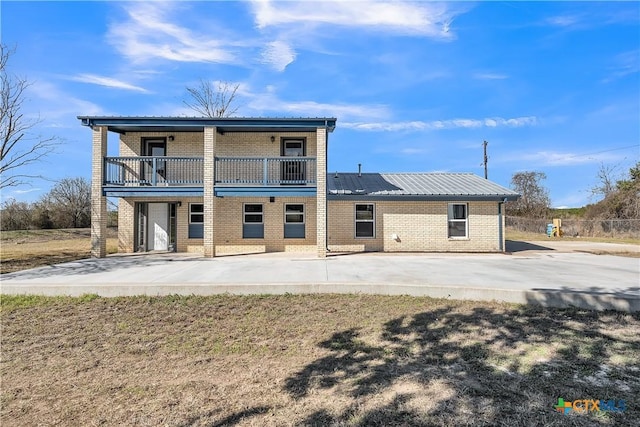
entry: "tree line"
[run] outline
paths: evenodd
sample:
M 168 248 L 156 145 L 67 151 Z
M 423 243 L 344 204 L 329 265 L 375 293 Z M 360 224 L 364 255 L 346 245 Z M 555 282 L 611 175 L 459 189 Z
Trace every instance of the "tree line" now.
M 56 183 L 52 189 L 37 201 L 32 203 L 18 201 L 14 199 L 8 199 L 2 204 L 0 212 L 0 229 L 4 231 L 9 230 L 43 229 L 60 228 L 88 228 L 91 223 L 91 187 L 89 181 L 84 178 L 65 178 Z
M 599 202 L 587 205 L 584 210 L 584 219 L 640 219 L 640 161 L 629 169 L 628 174 L 618 179 L 613 175 L 617 167 L 602 165 L 597 175 L 598 182 L 592 190 L 592 195 L 602 198 Z M 511 182 L 512 189 L 522 195 L 516 202 L 507 203 L 507 213 L 510 215 L 533 218 L 546 218 L 551 210 L 549 193 L 543 182 L 546 178 L 544 172 L 526 171 L 513 174 Z

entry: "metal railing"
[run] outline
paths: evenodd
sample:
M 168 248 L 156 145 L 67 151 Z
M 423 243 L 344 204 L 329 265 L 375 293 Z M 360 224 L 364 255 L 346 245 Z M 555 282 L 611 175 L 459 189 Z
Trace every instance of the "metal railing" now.
M 204 159 L 200 157 L 179 157 L 138 156 L 134 157 L 104 157 L 104 185 L 117 186 L 202 186 L 204 182 Z M 312 185 L 316 183 L 316 158 L 310 157 L 215 157 L 215 183 L 225 185 L 260 185 L 264 186 L 275 185 Z
M 138 156 L 134 157 L 104 157 L 105 167 L 104 185 L 136 186 L 185 185 L 203 185 L 203 169 L 204 159 L 195 157 L 169 157 L 147 156 Z
M 316 184 L 316 158 L 310 157 L 271 157 L 263 158 L 241 157 L 216 157 L 215 180 L 216 184 L 235 185 L 302 185 Z

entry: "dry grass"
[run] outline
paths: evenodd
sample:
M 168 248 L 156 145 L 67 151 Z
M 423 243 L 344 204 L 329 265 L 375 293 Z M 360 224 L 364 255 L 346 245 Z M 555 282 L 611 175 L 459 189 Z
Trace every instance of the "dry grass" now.
M 112 425 L 185 426 L 253 425 L 257 426 L 320 425 L 369 426 L 405 425 L 459 426 L 464 425 L 530 426 L 634 425 L 640 417 L 640 316 L 625 313 L 558 310 L 504 304 L 457 302 L 424 298 L 359 295 L 255 296 L 99 298 L 93 295 L 82 298 L 2 297 L 2 388 L 0 421 L 3 426 L 59 425 L 72 426 Z M 552 409 L 558 399 L 626 399 L 627 411 L 621 414 L 562 415 Z
M 627 237 L 573 237 L 564 235 L 562 238 L 553 238 L 553 240 L 559 241 L 590 242 L 609 243 L 632 244 L 640 244 L 640 239 Z M 549 239 L 546 234 L 542 233 L 527 232 L 516 230 L 507 226 L 505 235 L 507 240 L 528 241 L 541 241 Z
M 88 258 L 90 254 L 90 229 L 61 229 L 59 230 L 35 230 L 5 231 L 1 232 L 0 249 L 0 273 L 5 273 Z M 117 252 L 117 236 L 115 231 L 110 230 L 108 234 L 107 247 L 108 254 Z

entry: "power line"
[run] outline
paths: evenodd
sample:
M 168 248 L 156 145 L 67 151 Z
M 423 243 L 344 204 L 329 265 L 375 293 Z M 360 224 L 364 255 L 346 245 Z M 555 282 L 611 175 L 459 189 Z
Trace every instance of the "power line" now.
M 574 155 L 566 157 L 566 159 L 576 158 L 580 157 L 584 157 L 593 155 L 605 153 L 615 151 L 633 148 L 639 148 L 640 150 L 640 145 L 636 144 L 636 145 L 627 146 L 623 147 L 619 147 L 611 149 L 590 153 Z

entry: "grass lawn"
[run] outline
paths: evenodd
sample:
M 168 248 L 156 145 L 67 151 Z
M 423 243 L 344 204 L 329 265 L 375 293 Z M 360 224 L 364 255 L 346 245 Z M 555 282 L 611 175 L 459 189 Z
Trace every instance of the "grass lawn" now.
M 6 273 L 82 259 L 90 257 L 90 229 L 58 229 L 56 230 L 36 230 L 2 231 L 0 235 L 0 273 Z M 107 250 L 109 254 L 117 252 L 117 231 L 108 230 Z
M 357 295 L 222 296 L 208 297 L 67 298 L 2 296 L 1 307 L 2 340 L 0 422 L 1 426 L 70 425 L 220 426 L 224 425 L 465 426 L 546 426 L 637 425 L 640 415 L 640 314 L 551 309 L 506 304 L 450 301 L 425 298 Z M 563 415 L 552 408 L 561 396 L 566 401 L 581 399 L 626 400 L 625 413 L 600 412 Z

